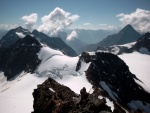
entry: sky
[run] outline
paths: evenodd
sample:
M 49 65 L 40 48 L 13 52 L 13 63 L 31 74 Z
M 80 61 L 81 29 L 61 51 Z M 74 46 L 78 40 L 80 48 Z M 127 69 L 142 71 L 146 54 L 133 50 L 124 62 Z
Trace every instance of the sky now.
M 17 26 L 21 26 L 25 27 L 31 31 L 36 28 L 40 31 L 41 31 L 50 35 L 55 35 L 59 31 L 70 28 L 71 29 L 79 28 L 82 29 L 101 29 L 110 30 L 119 29 L 128 24 L 132 24 L 134 28 L 142 32 L 146 32 L 149 31 L 150 27 L 150 0 L 0 0 L 0 28 L 9 29 Z

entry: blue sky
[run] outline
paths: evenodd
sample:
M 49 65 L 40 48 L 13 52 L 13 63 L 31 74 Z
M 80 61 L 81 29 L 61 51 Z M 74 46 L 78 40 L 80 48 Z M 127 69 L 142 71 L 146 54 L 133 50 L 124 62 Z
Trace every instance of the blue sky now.
M 15 24 L 23 26 L 24 22 L 21 18 L 25 15 L 29 15 L 33 13 L 39 14 L 38 15 L 38 19 L 36 23 L 36 27 L 40 26 L 42 22 L 41 23 L 41 18 L 46 15 L 47 15 L 51 12 L 57 7 L 58 7 L 62 9 L 67 12 L 71 13 L 73 15 L 77 14 L 80 17 L 70 26 L 68 27 L 73 28 L 79 28 L 98 29 L 104 27 L 107 23 L 107 25 L 111 25 L 116 27 L 120 27 L 121 26 L 123 22 L 119 21 L 119 18 L 115 16 L 122 13 L 126 14 L 130 14 L 136 11 L 137 7 L 138 8 L 145 10 L 150 11 L 150 0 L 1 0 L 0 3 L 0 24 L 9 24 L 13 25 Z

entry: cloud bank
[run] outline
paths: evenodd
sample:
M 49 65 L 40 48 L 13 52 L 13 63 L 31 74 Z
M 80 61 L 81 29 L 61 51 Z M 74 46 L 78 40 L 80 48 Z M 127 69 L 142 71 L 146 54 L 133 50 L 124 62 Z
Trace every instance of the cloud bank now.
M 28 30 L 31 31 L 32 31 L 36 22 L 37 22 L 38 16 L 36 13 L 33 13 L 28 16 L 26 15 L 21 18 L 24 22 L 25 20 L 25 25 Z
M 114 26 L 115 25 L 103 24 L 99 24 L 100 28 L 100 29 L 107 30 L 116 30 L 118 28 Z
M 68 41 L 74 40 L 74 39 L 78 37 L 77 32 L 73 30 L 68 36 L 66 39 Z
M 121 13 L 121 14 L 116 15 L 116 17 L 118 17 L 120 21 L 121 21 L 123 25 L 131 24 L 135 29 L 141 32 L 146 32 L 150 31 L 150 12 L 149 10 L 145 10 L 143 9 L 137 8 L 135 12 L 128 14 Z
M 20 25 L 14 24 L 15 25 L 9 24 L 0 24 L 0 29 L 7 30 L 13 29 L 18 27 Z
M 71 15 L 71 13 L 67 12 L 62 9 L 58 7 L 54 9 L 49 15 L 45 15 L 41 20 L 42 20 L 42 25 L 39 26 L 38 30 L 45 33 L 50 36 L 56 36 L 58 32 L 62 31 L 68 27 L 72 25 L 73 22 L 79 18 L 79 15 Z

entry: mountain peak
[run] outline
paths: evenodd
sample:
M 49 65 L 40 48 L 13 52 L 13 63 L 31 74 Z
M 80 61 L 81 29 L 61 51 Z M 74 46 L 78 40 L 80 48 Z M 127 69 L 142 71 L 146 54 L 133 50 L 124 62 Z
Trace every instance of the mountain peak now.
M 20 26 L 15 29 L 24 29 Z
M 9 30 L 2 38 L 0 41 L 0 43 L 1 45 L 6 47 L 10 46 L 14 44 L 21 38 L 25 37 L 27 35 L 31 35 L 31 32 L 26 29 L 25 29 L 20 26 L 14 29 Z
M 133 31 L 134 30 L 135 32 L 135 29 L 129 24 L 125 26 L 121 31 L 128 31 L 132 30 Z
M 30 35 L 30 32 L 26 29 L 24 29 L 24 28 L 20 26 L 15 29 L 13 30 L 20 32 L 28 32 Z
M 34 29 L 32 32 L 32 33 L 35 32 L 40 32 L 38 30 Z

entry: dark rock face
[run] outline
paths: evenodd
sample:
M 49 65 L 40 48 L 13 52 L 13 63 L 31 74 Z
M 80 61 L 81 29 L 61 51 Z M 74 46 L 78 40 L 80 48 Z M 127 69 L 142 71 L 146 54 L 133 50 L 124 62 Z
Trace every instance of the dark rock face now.
M 23 35 L 27 35 L 31 34 L 28 30 L 21 28 L 23 27 L 19 27 L 15 29 L 13 29 L 7 32 L 5 36 L 4 35 L 0 41 L 0 46 L 8 47 L 16 43 L 20 38 L 16 33 L 16 32 L 21 33 L 25 34 Z
M 138 39 L 136 43 L 132 48 L 134 50 L 138 51 L 142 48 L 146 48 L 150 53 L 150 33 L 149 32 L 145 34 Z
M 145 91 L 144 91 L 142 87 L 136 83 L 134 79 L 138 80 L 138 78 L 130 72 L 128 66 L 124 63 L 125 62 L 118 57 L 118 56 L 108 53 L 95 53 L 95 55 L 89 55 L 89 54 L 84 52 L 80 57 L 76 70 L 78 71 L 80 68 L 81 62 L 83 61 L 87 63 L 87 62 L 91 62 L 91 63 L 87 71 L 86 72 L 87 79 L 95 86 L 100 88 L 107 92 L 108 99 L 110 97 L 114 102 L 118 102 L 119 103 L 124 107 L 130 110 L 133 110 L 127 104 L 131 102 L 133 100 L 139 100 L 145 102 L 150 103 L 150 94 Z
M 13 78 L 18 74 L 23 71 L 30 72 L 34 72 L 34 71 L 41 61 L 38 58 L 37 53 L 40 51 L 41 45 L 35 38 L 30 36 L 31 35 L 27 35 L 25 38 L 21 39 L 20 39 L 13 45 L 7 48 L 3 47 L 0 48 L 0 70 L 2 70 L 7 78 L 7 80 L 9 80 Z
M 71 56 L 77 56 L 76 52 L 69 46 L 60 38 L 57 37 L 53 38 L 55 37 L 50 37 L 43 33 L 36 30 L 35 30 L 31 33 L 34 34 L 35 37 L 41 42 L 45 44 L 54 49 L 58 49 L 64 53 L 65 54 Z
M 80 95 L 75 94 L 75 93 L 68 88 L 68 87 L 61 85 L 54 80 L 50 78 L 44 82 L 43 84 L 39 85 L 38 84 L 38 88 L 34 90 L 33 94 L 34 100 L 34 106 L 33 104 L 34 112 L 31 113 L 98 113 L 102 111 L 109 112 L 107 113 L 111 112 L 111 109 L 105 104 L 107 100 L 103 99 L 99 99 L 94 92 L 92 95 L 87 93 L 85 88 L 84 88 L 80 91 Z

